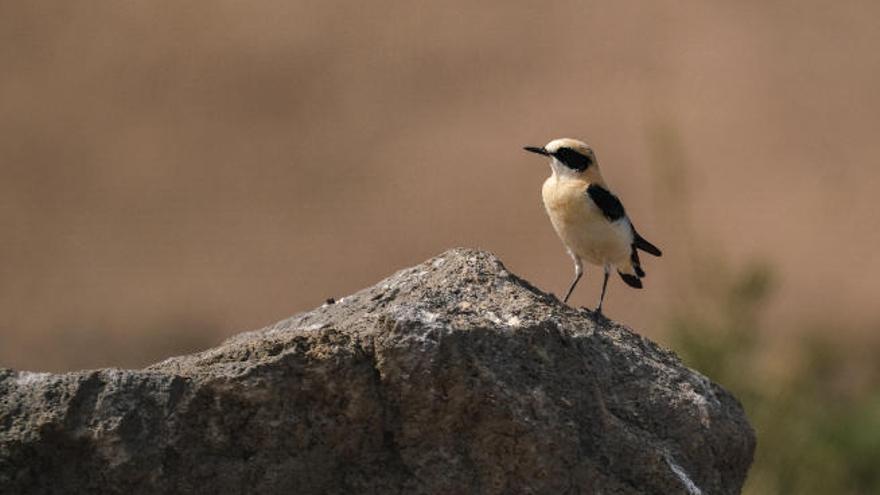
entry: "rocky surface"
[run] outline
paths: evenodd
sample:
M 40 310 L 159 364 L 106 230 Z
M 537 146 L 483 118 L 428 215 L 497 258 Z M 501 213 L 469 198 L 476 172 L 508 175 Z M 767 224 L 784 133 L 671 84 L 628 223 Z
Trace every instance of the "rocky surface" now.
M 675 355 L 621 326 L 567 306 L 506 271 L 498 259 L 484 252 L 458 249 L 398 273 L 368 289 L 258 331 L 241 334 L 206 352 L 169 359 L 142 370 L 107 369 L 54 375 L 0 370 L 0 493 L 297 493 L 412 493 L 439 494 L 469 493 L 738 494 L 753 456 L 755 437 L 738 402 L 725 390 L 681 364 Z

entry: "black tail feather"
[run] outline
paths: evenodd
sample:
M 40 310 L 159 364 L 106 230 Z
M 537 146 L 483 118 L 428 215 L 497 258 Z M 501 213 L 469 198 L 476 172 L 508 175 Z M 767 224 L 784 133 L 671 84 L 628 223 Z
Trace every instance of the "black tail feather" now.
M 640 260 L 634 243 L 631 247 L 631 263 L 637 276 L 641 278 L 645 276 L 645 272 L 640 265 Z
M 643 286 L 641 280 L 637 276 L 623 273 L 619 271 L 618 272 L 620 276 L 625 283 L 631 287 L 641 289 Z
M 639 249 L 655 256 L 662 256 L 661 250 L 642 237 L 636 232 L 634 232 L 634 238 L 633 245 Z

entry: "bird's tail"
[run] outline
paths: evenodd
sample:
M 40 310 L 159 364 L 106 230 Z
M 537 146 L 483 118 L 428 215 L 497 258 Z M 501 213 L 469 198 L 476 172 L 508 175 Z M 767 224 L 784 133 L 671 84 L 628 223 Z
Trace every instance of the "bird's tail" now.
M 625 283 L 631 287 L 641 289 L 643 286 L 641 279 L 646 275 L 644 271 L 641 267 L 637 249 L 638 245 L 634 242 L 632 245 L 631 250 L 630 263 L 623 265 L 618 265 L 617 268 L 618 273 Z

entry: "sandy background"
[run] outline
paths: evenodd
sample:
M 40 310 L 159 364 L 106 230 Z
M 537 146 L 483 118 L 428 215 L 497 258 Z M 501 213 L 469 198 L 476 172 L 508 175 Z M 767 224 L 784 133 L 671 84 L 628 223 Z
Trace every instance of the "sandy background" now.
M 681 303 L 695 254 L 714 256 L 733 267 L 758 259 L 772 266 L 778 288 L 767 316 L 783 336 L 824 320 L 834 320 L 842 333 L 867 331 L 880 325 L 877 197 L 880 151 L 880 4 L 873 2 L 554 2 L 248 2 L 6 2 L 0 9 L 0 366 L 42 370 L 138 365 L 217 342 L 238 331 L 253 329 L 372 284 L 379 278 L 457 245 L 481 247 L 499 254 L 511 270 L 558 294 L 565 290 L 573 270 L 543 211 L 539 191 L 549 167 L 520 147 L 564 136 L 584 138 L 595 147 L 606 179 L 623 199 L 642 234 L 667 252 L 663 259 L 646 259 L 646 291 L 632 291 L 615 278 L 605 304 L 608 315 L 655 336 L 669 308 Z M 594 306 L 600 275 L 594 269 L 580 285 L 573 302 Z

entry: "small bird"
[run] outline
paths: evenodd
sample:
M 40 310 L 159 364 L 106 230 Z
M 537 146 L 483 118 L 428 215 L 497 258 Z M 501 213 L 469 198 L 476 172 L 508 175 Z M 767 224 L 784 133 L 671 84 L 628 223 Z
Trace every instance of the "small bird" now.
M 590 146 L 581 141 L 568 138 L 554 139 L 542 147 L 526 146 L 524 150 L 549 157 L 552 174 L 543 184 L 542 195 L 544 204 L 554 228 L 574 261 L 575 277 L 563 301 L 567 302 L 583 273 L 583 261 L 604 267 L 604 280 L 596 313 L 601 314 L 611 267 L 615 268 L 625 283 L 634 288 L 642 288 L 641 280 L 645 275 L 639 260 L 638 249 L 658 257 L 662 254 L 658 248 L 640 236 L 627 215 L 621 201 L 610 191 L 601 175 L 595 155 Z

